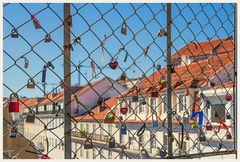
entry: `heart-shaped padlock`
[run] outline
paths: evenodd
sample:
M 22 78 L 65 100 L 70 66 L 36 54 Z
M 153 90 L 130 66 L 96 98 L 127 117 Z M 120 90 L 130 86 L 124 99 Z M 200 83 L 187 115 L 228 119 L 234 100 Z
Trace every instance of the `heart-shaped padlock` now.
M 120 112 L 124 115 L 126 115 L 128 111 L 128 108 L 126 107 L 122 107 L 121 109 L 120 107 Z
M 31 109 L 26 117 L 26 123 L 34 123 L 35 121 L 35 114 L 33 110 L 32 111 Z
M 93 147 L 92 140 L 89 138 L 87 138 L 84 144 L 84 149 L 93 149 Z
M 16 138 L 17 132 L 17 128 L 16 127 L 12 127 L 10 133 L 9 132 L 9 137 L 14 138 Z
M 120 130 L 120 134 L 122 135 L 126 135 L 127 133 L 126 124 L 122 124 Z
M 113 137 L 112 136 L 109 140 L 109 148 L 115 148 L 115 138 Z
M 112 59 L 109 63 L 109 67 L 114 70 L 117 68 L 118 64 L 118 62 L 116 60 Z
M 12 29 L 11 33 L 11 37 L 14 38 L 18 38 L 18 34 L 19 36 L 17 29 Z
M 35 83 L 33 79 L 32 78 L 28 80 L 27 87 L 28 88 L 32 89 L 35 88 Z
M 226 94 L 225 98 L 227 102 L 228 102 L 232 100 L 232 96 L 230 94 Z

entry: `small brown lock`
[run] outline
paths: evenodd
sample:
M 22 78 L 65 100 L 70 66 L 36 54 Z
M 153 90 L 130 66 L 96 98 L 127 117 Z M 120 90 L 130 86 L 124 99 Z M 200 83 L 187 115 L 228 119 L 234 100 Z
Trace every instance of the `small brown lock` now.
M 121 75 L 120 79 L 124 81 L 126 80 L 126 73 L 124 71 Z
M 109 140 L 109 148 L 115 148 L 115 138 L 113 137 L 112 136 Z
M 125 22 L 126 21 L 123 21 L 121 29 L 121 33 L 124 35 L 127 35 L 127 26 Z
M 114 123 L 114 118 L 115 120 L 114 113 L 113 112 L 109 112 L 106 116 L 104 120 L 104 123 Z
M 35 83 L 33 79 L 31 79 L 33 78 L 29 79 L 27 84 L 27 88 L 33 88 L 31 89 L 35 88 Z
M 35 114 L 33 110 L 30 110 L 26 118 L 26 123 L 34 123 L 35 121 Z
M 87 138 L 84 144 L 84 149 L 93 149 L 93 147 L 92 140 L 89 138 Z

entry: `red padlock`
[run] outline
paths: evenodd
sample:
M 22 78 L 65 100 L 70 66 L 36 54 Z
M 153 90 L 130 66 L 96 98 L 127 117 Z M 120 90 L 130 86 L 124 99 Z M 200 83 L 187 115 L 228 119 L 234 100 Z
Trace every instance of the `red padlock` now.
M 213 130 L 212 129 L 212 126 L 209 122 L 206 126 L 206 130 L 209 131 Z
M 116 60 L 112 59 L 109 63 L 109 67 L 114 70 L 117 68 L 118 64 L 118 62 Z
M 228 133 L 227 131 L 226 136 L 227 139 L 232 139 L 232 137 L 229 131 Z
M 40 155 L 39 159 L 49 159 L 51 158 L 46 155 Z
M 122 107 L 121 109 L 120 107 L 120 112 L 124 115 L 126 115 L 128 111 L 128 108 L 126 107 Z
M 12 93 L 10 96 L 10 101 L 8 103 L 9 112 L 11 113 L 12 112 L 19 112 L 19 106 L 18 95 L 16 93 Z M 15 100 L 13 101 L 14 96 L 17 100 Z
M 230 94 L 226 94 L 225 98 L 227 102 L 228 102 L 232 100 L 232 96 Z
M 152 91 L 151 93 L 151 97 L 153 97 L 157 98 L 158 96 L 158 92 L 156 91 Z

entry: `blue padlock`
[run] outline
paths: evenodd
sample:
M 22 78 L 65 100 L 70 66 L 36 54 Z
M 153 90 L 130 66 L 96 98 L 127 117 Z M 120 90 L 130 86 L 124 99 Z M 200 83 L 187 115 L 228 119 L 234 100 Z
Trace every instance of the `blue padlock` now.
M 9 137 L 14 138 L 16 138 L 17 134 L 17 128 L 16 127 L 12 127 L 10 133 L 9 132 Z
M 123 134 L 121 135 L 125 134 L 124 135 L 127 134 L 126 127 L 125 123 L 124 125 L 123 123 L 120 130 L 120 134 Z
M 158 127 L 158 121 L 157 120 L 153 120 L 152 123 L 153 128 L 154 127 Z

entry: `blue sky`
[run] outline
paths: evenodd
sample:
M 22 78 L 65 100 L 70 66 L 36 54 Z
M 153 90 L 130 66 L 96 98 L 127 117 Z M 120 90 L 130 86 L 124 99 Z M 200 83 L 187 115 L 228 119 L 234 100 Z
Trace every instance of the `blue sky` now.
M 111 58 L 111 54 L 118 62 L 120 67 L 126 68 L 132 67 L 126 71 L 128 77 L 138 77 L 142 76 L 142 71 L 148 75 L 152 73 L 154 69 L 152 68 L 153 62 L 165 66 L 166 46 L 166 37 L 157 37 L 158 30 L 166 27 L 166 5 L 157 3 L 151 4 L 114 4 L 114 10 L 112 10 L 113 4 L 84 4 L 80 3 L 71 5 L 71 13 L 73 15 L 73 22 L 72 33 L 77 36 L 81 36 L 81 45 L 73 45 L 74 51 L 71 51 L 71 59 L 76 65 L 80 61 L 82 65 L 90 66 L 90 61 L 94 60 L 98 66 L 105 66 L 102 72 L 106 75 L 114 79 L 118 78 L 122 72 L 118 67 L 116 70 L 108 69 L 107 65 Z M 27 89 L 25 86 L 29 77 L 40 73 L 34 78 L 35 82 L 41 82 L 41 72 L 45 61 L 51 61 L 55 67 L 54 73 L 47 69 L 47 74 L 46 83 L 59 83 L 63 75 L 63 57 L 60 50 L 63 44 L 63 28 L 61 25 L 61 21 L 63 5 L 59 3 L 49 4 L 51 9 L 47 8 L 47 4 L 32 4 L 30 3 L 21 5 L 17 4 L 8 4 L 3 7 L 3 35 L 4 39 L 3 44 L 3 68 L 4 96 L 8 97 L 12 93 L 11 90 L 22 96 L 33 97 L 42 96 L 42 92 L 38 89 L 43 87 L 38 83 L 39 88 L 31 89 Z M 191 41 L 204 41 L 208 38 L 213 39 L 225 38 L 233 34 L 233 4 L 185 4 L 172 4 L 172 15 L 173 23 L 172 27 L 173 53 Z M 91 69 L 82 67 L 81 70 L 81 83 L 83 84 L 92 79 Z M 35 16 L 40 22 L 45 31 L 35 29 L 33 24 L 30 20 L 30 15 L 25 8 L 32 14 L 39 13 Z M 101 49 L 99 39 L 103 41 L 104 35 L 108 36 L 105 46 L 105 56 L 103 64 L 101 61 Z M 18 27 L 18 31 L 23 38 L 14 39 L 9 36 L 13 27 Z M 51 37 L 55 43 L 44 43 L 45 32 L 51 32 Z M 121 25 L 124 19 L 128 27 L 126 36 L 121 34 Z M 24 60 L 18 58 L 24 54 L 29 61 L 29 69 L 23 69 Z M 119 53 L 119 49 L 122 48 L 122 43 L 129 54 L 127 62 L 123 62 L 125 55 L 124 51 Z M 72 75 L 71 79 L 73 84 L 78 82 L 77 72 L 75 71 Z M 142 48 L 146 48 L 149 45 L 148 57 L 144 57 Z M 54 85 L 47 85 L 47 91 L 51 91 Z M 133 73 L 133 62 L 137 57 L 136 66 Z M 14 62 L 11 57 L 16 60 L 19 59 L 13 67 L 9 68 Z M 34 53 L 27 42 L 33 46 Z M 112 30 L 117 29 L 112 36 Z M 104 75 L 98 75 L 100 80 Z M 79 9 L 77 15 L 75 8 Z M 102 13 L 104 20 L 100 18 Z M 187 22 L 191 23 L 187 28 Z M 99 73 L 98 68 L 95 73 Z M 146 25 L 144 30 L 144 23 Z M 71 69 L 74 71 L 75 67 Z M 13 25 L 11 26 L 8 21 Z M 91 26 L 89 31 L 89 25 Z

